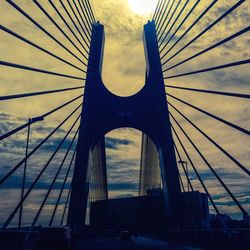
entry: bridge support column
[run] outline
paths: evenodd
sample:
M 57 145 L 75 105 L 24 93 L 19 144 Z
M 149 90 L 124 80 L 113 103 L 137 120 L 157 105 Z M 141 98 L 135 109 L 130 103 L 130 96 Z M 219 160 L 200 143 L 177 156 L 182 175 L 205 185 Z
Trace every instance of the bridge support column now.
M 108 91 L 102 81 L 101 74 L 104 39 L 104 27 L 97 23 L 93 28 L 87 79 L 86 83 L 81 122 L 74 174 L 72 185 L 72 190 L 68 218 L 68 223 L 74 231 L 80 231 L 84 226 L 87 206 L 88 188 L 88 181 L 87 177 L 89 158 L 89 152 L 98 141 L 101 138 L 108 132 L 114 129 L 124 127 L 131 127 L 139 130 L 146 134 L 156 143 L 160 158 L 160 163 L 166 211 L 169 221 L 171 225 L 171 218 L 175 223 L 178 216 L 178 203 L 181 191 L 171 129 L 165 90 L 156 35 L 155 25 L 154 22 L 149 22 L 144 28 L 145 52 L 147 64 L 147 73 L 146 82 L 144 88 L 134 95 L 129 97 L 120 97 L 115 95 Z
M 165 91 L 165 87 L 161 64 L 157 39 L 155 24 L 149 21 L 144 27 L 144 39 L 145 53 L 147 65 L 147 69 L 146 84 L 151 85 L 153 90 L 156 92 L 152 95 L 152 99 L 154 95 L 157 101 L 155 109 L 157 113 L 158 118 L 155 122 L 155 127 L 150 128 L 155 132 L 155 138 L 158 143 L 158 149 L 160 164 L 163 188 L 163 192 L 166 210 L 167 220 L 168 220 L 167 225 L 171 227 L 176 224 L 179 216 L 180 209 L 180 196 L 181 190 L 179 180 L 179 173 L 175 154 L 173 138 L 171 128 L 170 118 L 168 110 L 167 99 Z
M 103 61 L 104 33 L 104 27 L 98 23 L 93 25 L 91 43 L 90 48 L 88 68 L 87 73 L 87 78 L 85 86 L 85 91 L 83 103 L 81 122 L 78 141 L 75 165 L 72 182 L 72 188 L 68 215 L 68 219 L 67 223 L 72 229 L 75 232 L 84 230 L 88 203 L 89 185 L 90 179 L 88 175 L 90 152 L 93 148 L 93 143 L 95 139 L 93 138 L 91 117 L 96 115 L 91 112 L 91 106 L 95 101 L 91 95 L 91 89 L 95 82 L 99 82 L 101 78 L 102 65 Z

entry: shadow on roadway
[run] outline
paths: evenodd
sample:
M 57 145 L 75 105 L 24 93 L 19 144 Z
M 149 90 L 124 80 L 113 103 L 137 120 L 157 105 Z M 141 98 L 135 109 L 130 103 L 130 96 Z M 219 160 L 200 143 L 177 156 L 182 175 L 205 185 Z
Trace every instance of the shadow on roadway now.
M 129 240 L 121 240 L 120 238 L 116 237 L 112 239 L 101 238 L 90 241 L 78 242 L 77 246 L 77 250 L 86 250 L 84 249 L 93 250 L 144 250 L 142 249 L 149 250 L 177 250 L 175 249 L 184 250 L 198 250 L 198 248 L 196 248 L 188 247 L 171 243 L 154 239 L 146 237 L 139 236 L 137 237 L 133 237 Z

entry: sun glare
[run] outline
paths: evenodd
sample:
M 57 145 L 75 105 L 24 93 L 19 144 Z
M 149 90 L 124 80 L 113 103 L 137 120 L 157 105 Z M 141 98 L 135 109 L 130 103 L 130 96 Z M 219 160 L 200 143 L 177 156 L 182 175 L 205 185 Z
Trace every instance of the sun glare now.
M 155 10 L 158 0 L 128 0 L 129 5 L 132 10 L 133 11 L 137 14 L 142 15 L 147 15 L 151 13 Z

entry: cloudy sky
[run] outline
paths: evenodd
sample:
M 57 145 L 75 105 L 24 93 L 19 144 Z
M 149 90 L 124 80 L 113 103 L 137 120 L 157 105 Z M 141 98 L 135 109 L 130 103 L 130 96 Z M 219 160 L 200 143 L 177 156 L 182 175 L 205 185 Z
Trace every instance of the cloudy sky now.
M 105 27 L 106 36 L 103 71 L 103 80 L 107 88 L 116 95 L 128 96 L 137 92 L 144 86 L 145 60 L 142 40 L 144 24 L 150 19 L 157 0 L 148 0 L 151 7 L 146 9 L 131 4 L 140 0 L 92 0 L 95 16 Z M 141 132 L 131 129 L 121 129 L 110 132 L 106 137 L 109 190 L 109 197 L 137 195 L 139 178 Z M 170 109 L 173 114 L 200 149 L 209 162 L 217 171 L 248 212 L 250 212 L 250 186 L 248 176 L 226 157 L 221 153 L 175 111 Z M 0 118 L 0 135 L 26 122 L 29 117 L 35 117 L 43 114 L 81 94 L 83 89 L 73 91 L 17 100 L 1 101 Z M 0 30 L 0 50 L 1 60 L 85 78 L 84 73 L 46 54 Z M 182 104 L 169 98 L 170 102 L 180 110 L 219 144 L 249 169 L 249 137 Z M 82 86 L 83 81 L 20 70 L 2 66 L 0 66 L 0 96 L 13 94 Z M 248 65 L 228 69 L 166 80 L 166 84 L 177 86 L 210 89 L 229 92 L 249 93 L 249 74 Z M 167 92 L 249 130 L 249 104 L 248 100 L 170 89 Z M 0 21 L 2 25 L 81 68 L 81 63 L 50 38 L 5 1 L 0 1 Z M 245 28 L 249 20 L 250 3 L 246 1 L 217 25 L 165 65 L 163 69 L 167 68 L 221 40 Z M 211 51 L 165 73 L 165 77 L 241 60 L 249 59 L 249 32 Z M 241 218 L 239 210 L 235 207 L 233 202 L 213 176 L 202 160 L 173 121 L 180 138 L 185 145 L 221 212 L 227 213 L 236 218 Z M 24 207 L 24 222 L 28 223 L 35 214 L 60 162 L 79 126 L 77 123 L 39 182 L 35 190 L 28 198 Z M 51 155 L 52 150 L 56 147 L 80 113 L 80 108 L 59 130 L 28 162 L 29 174 L 27 178 L 27 186 L 29 186 Z M 25 153 L 25 142 L 27 130 L 23 131 L 1 142 L 0 175 L 3 176 L 22 159 Z M 43 121 L 32 126 L 30 149 L 32 149 L 81 103 L 81 97 L 75 102 L 50 116 Z M 82 58 L 79 52 L 51 22 L 31 0 L 17 0 L 13 1 L 75 54 Z M 20 196 L 21 179 L 23 168 L 20 168 L 0 191 L 2 198 L 0 202 L 0 224 L 13 209 Z M 220 0 L 168 55 L 172 55 L 238 1 L 234 0 Z M 72 150 L 66 160 L 65 166 L 60 173 L 56 188 L 51 194 L 42 213 L 44 222 L 52 208 L 67 170 L 66 168 L 73 154 Z M 176 41 L 212 1 L 201 1 L 182 27 L 175 35 L 166 50 Z M 79 47 L 80 45 L 47 0 L 38 1 Z M 177 28 L 196 1 L 190 0 L 169 35 Z M 78 33 L 66 15 L 59 1 L 52 1 L 64 16 L 72 29 Z M 190 177 L 196 190 L 203 190 L 190 166 Z M 62 195 L 56 219 L 59 220 L 67 194 L 67 189 Z M 187 160 L 177 141 L 176 142 L 183 159 Z M 186 1 L 181 1 L 176 13 L 180 11 Z M 72 174 L 71 171 L 67 183 L 68 188 Z M 66 0 L 62 2 L 69 8 Z M 180 1 L 175 1 L 174 7 Z M 168 27 L 174 22 L 173 18 Z M 76 146 L 74 141 L 72 149 Z

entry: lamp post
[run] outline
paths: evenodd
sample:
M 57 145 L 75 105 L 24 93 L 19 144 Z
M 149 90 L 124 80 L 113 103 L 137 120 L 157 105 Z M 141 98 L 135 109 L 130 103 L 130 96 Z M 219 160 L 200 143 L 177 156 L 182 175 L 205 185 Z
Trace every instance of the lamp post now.
M 38 116 L 40 117 L 30 118 L 28 120 L 27 137 L 26 142 L 25 159 L 24 166 L 23 177 L 22 184 L 21 197 L 21 201 L 23 200 L 25 188 L 26 179 L 27 165 L 27 159 L 29 148 L 30 132 L 30 128 L 31 124 L 35 123 L 36 122 L 43 121 L 44 119 L 44 117 L 42 116 Z M 18 229 L 22 228 L 21 227 L 22 221 L 23 208 L 23 204 L 22 202 L 20 208 L 19 212 Z

